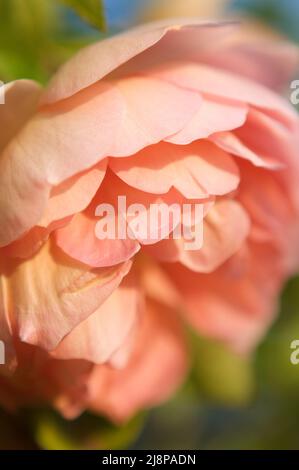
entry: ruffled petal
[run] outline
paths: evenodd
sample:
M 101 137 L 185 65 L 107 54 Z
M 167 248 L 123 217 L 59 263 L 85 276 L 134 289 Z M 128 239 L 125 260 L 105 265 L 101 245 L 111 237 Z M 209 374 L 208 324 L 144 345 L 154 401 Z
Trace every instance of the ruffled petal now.
M 99 364 L 107 362 L 113 355 L 123 344 L 129 335 L 134 325 L 138 319 L 139 311 L 141 307 L 141 295 L 136 280 L 132 276 L 128 275 L 121 284 L 96 311 L 80 324 L 68 335 L 64 338 L 52 355 L 59 359 L 84 359 Z
M 10 141 L 26 122 L 35 113 L 42 89 L 38 83 L 30 80 L 18 80 L 2 85 L 0 91 L 3 95 L 5 101 L 5 105 L 0 105 L 0 126 L 1 130 L 0 137 L 0 152 L 2 152 L 6 144 Z
M 203 140 L 184 146 L 179 146 L 167 143 L 162 143 L 146 148 L 129 158 L 123 159 L 110 159 L 109 164 L 115 174 L 129 185 L 149 193 L 158 194 L 166 193 L 173 187 L 188 199 L 206 198 L 212 195 L 223 195 L 236 189 L 239 183 L 239 175 L 238 168 L 232 157 L 210 142 Z
M 185 376 L 188 366 L 185 343 L 180 324 L 174 311 L 154 302 L 150 302 L 139 326 L 135 340 L 135 346 L 130 361 L 124 369 L 116 370 L 108 366 L 97 366 L 94 371 L 89 382 L 90 406 L 92 410 L 103 413 L 115 422 L 120 423 L 129 419 L 141 409 L 156 405 L 167 399 L 181 383 Z
M 231 41 L 227 41 L 217 52 L 203 58 L 203 61 L 210 65 L 230 71 L 239 75 L 244 76 L 280 93 L 287 87 L 297 71 L 299 63 L 299 50 L 297 46 L 273 35 L 270 40 L 263 38 L 263 32 L 261 32 L 260 38 L 255 27 L 252 32 L 243 27 L 231 37 Z
M 297 114 L 291 105 L 280 96 L 264 86 L 239 75 L 203 64 L 199 64 L 187 62 L 175 62 L 172 64 L 163 65 L 155 71 L 151 71 L 151 75 L 167 81 L 185 89 L 196 91 L 219 97 L 242 102 L 263 109 L 286 125 L 293 128 L 294 124 L 298 118 Z
M 164 195 L 154 195 L 139 191 L 127 185 L 112 173 L 108 172 L 100 190 L 87 210 L 82 213 L 75 215 L 70 223 L 61 229 L 57 230 L 55 235 L 58 246 L 70 256 L 91 266 L 98 267 L 111 266 L 127 260 L 134 256 L 140 250 L 140 244 L 150 244 L 155 243 L 167 236 L 178 223 L 176 213 L 172 214 L 171 207 L 175 203 L 180 210 L 184 198 L 176 191 L 172 190 Z M 155 204 L 158 209 L 160 205 L 166 209 L 167 213 L 162 210 L 158 214 L 151 212 L 151 207 Z M 163 214 L 167 215 L 164 219 Z
M 205 218 L 202 226 L 193 227 L 193 231 L 197 233 L 198 243 L 201 243 L 201 238 L 198 234 L 202 230 L 203 242 L 201 248 L 194 248 L 195 238 L 191 240 L 183 236 L 179 239 L 175 239 L 163 240 L 157 244 L 147 248 L 147 252 L 160 261 L 175 262 L 180 262 L 191 270 L 197 272 L 211 273 L 216 269 L 240 249 L 249 234 L 250 226 L 250 221 L 248 215 L 238 202 L 231 200 L 225 200 L 217 203 L 212 207 Z
M 210 136 L 210 140 L 216 144 L 219 147 L 226 152 L 244 159 L 247 160 L 257 167 L 261 167 L 266 168 L 270 170 L 282 169 L 284 166 L 284 164 L 265 154 L 247 146 L 235 133 L 231 132 L 220 132 Z
M 197 274 L 178 264 L 172 265 L 165 265 L 166 270 L 177 287 L 181 297 L 186 317 L 197 330 L 201 334 L 225 343 L 239 353 L 250 353 L 262 337 L 277 313 L 278 295 L 283 283 L 283 271 L 280 264 L 280 257 L 271 245 L 251 244 L 241 250 L 232 258 L 216 271 L 210 274 Z
M 217 132 L 229 131 L 239 127 L 245 123 L 248 111 L 248 106 L 240 102 L 235 102 L 221 98 L 214 98 L 207 95 L 203 95 L 203 102 L 199 110 L 187 125 L 180 131 L 167 139 L 168 142 L 180 145 L 185 145 L 198 139 L 206 138 Z
M 105 176 L 107 164 L 106 158 L 90 170 L 70 178 L 52 189 L 45 213 L 42 218 L 38 223 L 38 227 L 48 227 L 53 221 L 60 220 L 83 210 L 87 207 L 95 195 L 101 184 Z
M 54 349 L 62 339 L 66 335 L 78 324 L 94 313 L 119 284 L 130 268 L 130 262 L 113 268 L 91 270 L 88 266 L 76 263 L 59 250 L 53 243 L 47 242 L 43 247 L 34 257 L 22 262 L 9 258 L 5 260 L 6 289 L 5 294 L 7 299 L 8 311 L 14 335 L 19 337 L 24 342 L 36 345 L 48 350 Z
M 109 84 L 100 82 L 72 98 L 44 110 L 31 120 L 18 136 L 6 149 L 0 162 L 0 187 L 6 189 L 0 192 L 0 208 L 2 219 L 0 230 L 0 246 L 4 246 L 15 240 L 41 220 L 51 194 L 52 186 L 56 186 L 75 175 L 90 168 L 108 155 L 127 156 L 139 151 L 143 147 L 157 142 L 181 129 L 198 109 L 201 102 L 200 95 L 177 87 L 162 81 L 149 78 L 132 77 Z
M 43 103 L 52 103 L 69 97 L 97 82 L 124 64 L 129 63 L 129 68 L 142 69 L 141 63 L 164 62 L 175 54 L 176 57 L 184 58 L 189 57 L 198 57 L 203 50 L 212 48 L 214 42 L 221 39 L 231 32 L 232 24 L 228 22 L 212 21 L 203 21 L 190 18 L 186 19 L 167 20 L 139 26 L 129 31 L 95 43 L 81 50 L 62 67 L 52 79 L 43 97 Z M 132 64 L 133 58 L 137 59 L 137 64 Z

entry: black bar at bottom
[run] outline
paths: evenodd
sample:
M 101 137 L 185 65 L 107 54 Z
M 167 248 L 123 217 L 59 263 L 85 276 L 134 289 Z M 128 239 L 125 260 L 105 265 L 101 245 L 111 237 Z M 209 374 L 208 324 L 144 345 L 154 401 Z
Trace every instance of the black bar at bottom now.
M 158 468 L 171 465 L 172 467 L 188 465 L 193 467 L 198 465 L 204 468 L 214 463 L 221 465 L 226 464 L 230 465 L 235 463 L 243 466 L 248 464 L 251 468 L 255 463 L 264 464 L 280 464 L 285 466 L 289 463 L 293 463 L 298 464 L 299 451 L 235 451 L 185 450 L 177 451 L 167 450 L 109 451 L 41 451 L 0 451 L 0 467 L 5 469 L 4 464 L 19 463 L 23 465 L 28 463 L 40 465 L 43 464 L 73 464 L 77 466 L 82 466 L 82 470 L 87 470 L 88 464 L 105 469 L 109 466 L 119 466 L 125 468 L 135 468 L 147 466 L 149 468 Z

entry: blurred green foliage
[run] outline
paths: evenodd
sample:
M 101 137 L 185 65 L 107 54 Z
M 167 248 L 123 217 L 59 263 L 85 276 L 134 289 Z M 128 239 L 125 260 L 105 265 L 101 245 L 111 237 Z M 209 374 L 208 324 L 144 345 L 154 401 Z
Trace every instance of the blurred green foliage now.
M 71 27 L 68 21 L 68 10 L 61 6 L 64 4 L 73 7 L 80 16 L 95 25 L 102 30 L 104 26 L 104 17 L 102 3 L 98 0 L 94 1 L 86 0 L 79 1 L 73 0 L 0 0 L 0 16 L 1 20 L 0 37 L 0 77 L 2 81 L 8 81 L 20 78 L 32 78 L 44 84 L 61 64 L 80 48 L 87 44 L 96 37 L 96 31 L 90 31 L 87 35 Z
M 221 344 L 203 339 L 198 337 L 194 339 L 194 355 L 193 376 L 201 394 L 208 400 L 226 405 L 242 406 L 248 404 L 254 395 L 255 385 L 253 365 L 251 359 L 247 357 L 243 357 L 232 352 L 227 348 Z
M 100 416 L 96 416 L 87 412 L 75 420 L 65 420 L 54 411 L 48 408 L 30 408 L 21 411 L 14 415 L 7 413 L 0 409 L 0 450 L 29 449 L 65 450 L 90 449 L 125 449 L 133 442 L 139 434 L 144 423 L 145 417 L 145 413 L 140 413 L 127 423 L 117 426 Z
M 2 80 L 6 81 L 18 78 L 33 78 L 43 81 L 47 78 L 47 72 L 53 68 L 51 50 L 53 46 L 53 37 L 59 27 L 53 2 L 46 0 L 28 0 L 25 2 L 21 0 L 0 0 L 0 7 L 1 26 L 0 31 L 0 75 Z
M 138 415 L 129 422 L 123 425 L 119 426 L 114 425 L 101 417 L 86 413 L 74 421 L 68 421 L 63 418 L 52 410 L 47 409 L 43 410 L 33 410 L 28 417 L 27 422 L 31 422 L 31 429 L 36 442 L 41 448 L 51 450 L 101 449 L 126 449 L 136 437 L 140 431 L 144 418 L 142 414 Z

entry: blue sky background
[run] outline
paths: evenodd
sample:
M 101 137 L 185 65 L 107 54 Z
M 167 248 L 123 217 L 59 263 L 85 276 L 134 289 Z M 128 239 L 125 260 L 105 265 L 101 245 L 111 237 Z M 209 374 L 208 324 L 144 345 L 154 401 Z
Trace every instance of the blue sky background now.
M 247 11 L 252 15 L 256 15 L 265 19 L 265 21 L 282 30 L 293 38 L 299 40 L 299 0 L 231 0 L 231 9 Z M 104 0 L 109 27 L 120 28 L 125 27 L 135 19 L 147 3 L 148 6 L 154 0 Z M 201 1 L 210 1 L 208 0 L 198 0 L 199 6 Z

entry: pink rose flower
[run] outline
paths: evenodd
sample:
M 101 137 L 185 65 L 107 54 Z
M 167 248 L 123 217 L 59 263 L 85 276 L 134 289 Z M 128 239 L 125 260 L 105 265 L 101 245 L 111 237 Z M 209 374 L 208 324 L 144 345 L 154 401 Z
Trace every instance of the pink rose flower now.
M 155 405 L 168 398 L 185 378 L 188 368 L 188 350 L 182 324 L 189 321 L 200 334 L 222 341 L 239 353 L 248 354 L 262 337 L 275 316 L 280 291 L 285 281 L 298 267 L 299 166 L 298 161 L 299 123 L 297 113 L 277 92 L 286 83 L 297 63 L 297 50 L 290 45 L 247 42 L 238 32 L 238 26 L 225 23 L 190 20 L 147 25 L 89 46 L 81 51 L 60 69 L 45 91 L 31 81 L 19 81 L 6 85 L 6 105 L 0 107 L 1 134 L 0 181 L 0 333 L 6 349 L 6 366 L 0 366 L 0 403 L 11 410 L 21 405 L 49 402 L 65 416 L 71 418 L 88 409 L 105 414 L 117 422 L 125 421 L 140 409 Z M 203 247 L 196 250 L 186 250 L 184 235 L 178 240 L 170 237 L 161 220 L 156 222 L 159 236 L 154 239 L 139 234 L 125 211 L 118 215 L 117 223 L 124 222 L 135 237 L 99 239 L 96 235 L 97 221 L 96 208 L 103 202 L 115 206 L 119 195 L 125 195 L 129 203 L 143 204 L 147 212 L 153 203 L 177 204 L 198 203 L 203 208 L 203 217 L 193 229 L 203 230 Z

